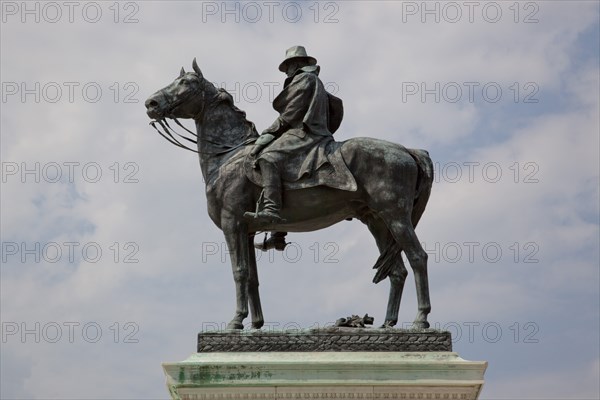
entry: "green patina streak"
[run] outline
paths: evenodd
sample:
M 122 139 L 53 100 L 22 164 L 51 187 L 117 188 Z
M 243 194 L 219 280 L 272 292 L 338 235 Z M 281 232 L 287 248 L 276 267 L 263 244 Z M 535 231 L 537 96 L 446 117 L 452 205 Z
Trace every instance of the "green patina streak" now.
M 201 386 L 208 384 L 242 381 L 263 380 L 267 380 L 273 377 L 273 373 L 269 371 L 263 371 L 259 368 L 253 368 L 246 366 L 229 367 L 217 366 L 199 366 L 189 372 L 188 379 L 188 383 Z M 180 384 L 186 384 L 185 368 L 179 368 L 178 376 Z
M 189 376 L 193 384 L 198 384 L 223 381 L 225 379 L 223 375 L 220 371 L 220 367 L 216 366 L 200 366 Z

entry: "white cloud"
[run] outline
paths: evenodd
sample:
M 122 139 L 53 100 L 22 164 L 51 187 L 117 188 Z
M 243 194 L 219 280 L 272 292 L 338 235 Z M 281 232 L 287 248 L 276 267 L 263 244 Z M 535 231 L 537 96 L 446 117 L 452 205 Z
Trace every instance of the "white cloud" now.
M 418 14 L 403 21 L 402 2 L 338 2 L 337 23 L 313 23 L 313 10 L 304 7 L 305 19 L 289 24 L 279 15 L 274 23 L 221 23 L 219 14 L 202 23 L 202 3 L 190 2 L 139 2 L 138 24 L 114 23 L 108 7 L 100 23 L 20 23 L 19 17 L 2 24 L 2 81 L 42 87 L 40 103 L 16 93 L 2 102 L 2 161 L 20 169 L 2 183 L 2 241 L 19 244 L 58 242 L 64 255 L 57 263 L 21 261 L 20 254 L 6 256 L 2 266 L 2 323 L 34 323 L 95 322 L 103 329 L 102 340 L 93 345 L 78 335 L 76 342 L 36 343 L 13 334 L 2 346 L 2 398 L 157 398 L 166 396 L 160 362 L 182 359 L 194 350 L 194 336 L 205 323 L 226 323 L 234 312 L 234 286 L 222 234 L 207 217 L 203 183 L 196 158 L 166 144 L 149 127 L 143 104 L 148 95 L 169 83 L 196 56 L 208 80 L 225 85 L 234 95 L 260 131 L 275 119 L 266 84 L 281 84 L 284 77 L 276 70 L 287 46 L 302 44 L 320 60 L 323 80 L 338 86 L 347 112 L 337 140 L 368 135 L 430 150 L 442 168 L 454 159 L 462 168 L 463 178 L 452 184 L 446 175 L 435 183 L 430 204 L 416 232 L 429 251 L 433 310 L 431 322 L 497 321 L 508 334 L 512 323 L 534 321 L 540 328 L 540 344 L 528 347 L 536 374 L 525 375 L 526 366 L 506 364 L 507 356 L 517 357 L 523 348 L 503 342 L 501 348 L 462 341 L 456 345 L 471 359 L 488 359 L 492 371 L 483 395 L 495 398 L 597 396 L 598 363 L 582 356 L 599 347 L 586 337 L 562 345 L 574 355 L 563 366 L 533 361 L 553 352 L 553 334 L 569 336 L 572 325 L 598 331 L 598 92 L 598 52 L 585 34 L 598 29 L 597 4 L 586 2 L 540 2 L 535 24 L 514 23 L 510 3 L 500 3 L 504 13 L 501 22 L 420 23 Z M 315 233 L 289 235 L 302 252 L 261 258 L 259 268 L 265 319 L 275 324 L 321 325 L 352 313 L 368 313 L 383 322 L 389 283 L 371 284 L 377 249 L 365 226 L 352 221 Z M 402 90 L 413 81 L 431 88 L 435 83 L 496 82 L 503 90 L 502 100 L 495 104 L 478 98 L 453 103 L 418 94 L 403 99 Z M 538 104 L 513 103 L 513 82 L 538 84 Z M 410 322 L 416 310 L 413 273 L 407 279 L 399 317 Z M 81 246 L 96 242 L 104 252 L 97 263 L 82 259 Z M 496 264 L 486 260 L 480 249 L 487 243 L 497 243 L 504 252 Z M 86 102 L 81 89 L 87 82 L 99 85 L 103 97 L 96 103 Z M 63 182 L 50 184 L 44 171 L 54 161 L 62 168 Z M 494 184 L 480 171 L 492 161 L 501 168 L 502 178 Z M 123 343 L 124 323 L 136 323 L 138 344 Z M 30 175 L 21 183 L 20 168 L 33 168 L 39 162 L 40 184 Z M 47 102 L 54 81 L 63 89 L 60 102 Z M 449 262 L 450 250 L 453 242 L 464 252 L 458 262 Z M 574 380 L 580 389 L 569 391 L 555 385 L 562 379 Z M 74 262 L 68 259 L 65 242 L 79 242 Z M 245 97 L 243 87 L 261 87 L 260 99 Z M 479 162 L 473 182 L 468 182 L 466 162 Z M 67 183 L 68 162 L 77 163 L 73 183 Z M 73 103 L 68 100 L 68 82 L 78 82 Z M 464 242 L 479 242 L 472 262 Z M 98 183 L 89 182 L 95 166 L 103 172 Z M 97 376 L 104 376 L 112 384 L 97 388 Z M 113 341 L 114 323 L 119 322 L 120 341 Z M 319 21 L 335 9 L 320 9 Z M 139 259 L 137 263 L 123 262 L 126 255 Z M 523 183 L 528 174 L 539 183 Z M 125 103 L 128 93 L 139 102 Z M 540 262 L 523 263 L 527 255 Z M 328 255 L 337 262 L 323 262 Z

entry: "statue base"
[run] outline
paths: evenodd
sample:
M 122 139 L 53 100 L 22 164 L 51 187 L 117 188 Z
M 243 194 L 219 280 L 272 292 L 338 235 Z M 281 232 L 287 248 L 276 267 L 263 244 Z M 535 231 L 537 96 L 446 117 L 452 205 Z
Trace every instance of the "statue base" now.
M 288 347 L 293 341 L 314 343 L 315 331 L 306 331 L 297 333 L 233 332 L 202 334 L 198 336 L 207 340 L 199 342 L 199 347 L 214 346 L 215 338 L 221 343 L 216 351 L 205 351 L 194 354 L 184 361 L 176 363 L 164 363 L 163 368 L 167 378 L 167 385 L 172 398 L 177 400 L 232 399 L 438 399 L 477 400 L 484 381 L 483 376 L 488 363 L 467 361 L 450 351 L 384 351 L 386 336 L 392 345 L 403 342 L 398 336 L 407 336 L 406 343 L 419 343 L 419 337 L 426 337 L 422 342 L 427 342 L 436 334 L 450 334 L 433 330 L 413 331 L 362 329 L 339 330 L 344 328 L 336 328 L 332 335 L 344 333 L 343 346 L 353 343 L 370 342 L 369 337 L 374 336 L 379 347 L 370 351 L 357 350 L 356 346 L 346 350 L 333 350 L 331 345 L 321 345 L 319 350 L 304 350 L 307 346 L 291 347 L 286 351 L 267 350 L 280 346 L 280 342 L 286 342 Z M 251 351 L 247 337 L 255 339 L 267 335 L 266 351 Z M 240 337 L 245 350 L 225 351 L 223 346 L 229 341 L 240 347 Z M 276 345 L 267 342 L 277 337 L 279 341 Z M 332 336 L 321 335 L 326 343 Z M 411 340 L 418 331 L 423 335 Z
M 405 352 L 452 351 L 451 332 L 431 329 L 416 330 L 334 327 L 328 328 L 305 330 L 273 331 L 264 330 L 203 332 L 198 334 L 197 353 L 218 352 L 338 352 L 345 351 L 354 352 L 358 351 L 377 352 Z

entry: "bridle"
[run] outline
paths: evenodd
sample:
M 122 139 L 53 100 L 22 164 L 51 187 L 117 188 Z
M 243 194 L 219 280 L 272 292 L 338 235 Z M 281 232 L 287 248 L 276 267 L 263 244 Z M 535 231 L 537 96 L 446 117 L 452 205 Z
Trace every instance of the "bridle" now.
M 170 97 L 163 88 L 158 91 L 167 102 L 166 111 L 161 119 L 151 121 L 150 124 L 160 135 L 170 143 L 176 146 L 195 153 L 199 152 L 185 145 L 172 134 L 197 145 L 197 134 L 184 127 L 176 118 L 172 116 L 173 110 L 190 99 L 199 94 L 202 96 L 202 107 L 198 114 L 194 116 L 194 121 L 204 113 L 204 92 L 195 87 L 188 95 L 173 102 L 169 101 Z M 195 139 L 189 138 L 180 134 L 171 128 L 166 119 L 167 118 L 171 118 L 186 131 L 192 135 Z M 160 125 L 163 131 L 159 130 L 156 124 Z
M 198 154 L 219 155 L 225 154 L 246 145 L 256 141 L 256 138 L 250 138 L 234 146 L 225 145 L 202 137 L 198 137 L 197 133 L 191 131 L 181 124 L 176 117 L 172 115 L 174 109 L 199 94 L 202 98 L 200 111 L 192 117 L 195 120 L 199 120 L 203 117 L 206 106 L 205 96 L 205 91 L 194 88 L 188 95 L 173 102 L 169 102 L 169 98 L 164 89 L 158 90 L 167 101 L 167 110 L 161 119 L 151 121 L 150 124 L 160 135 L 170 143 L 178 147 Z M 224 149 L 216 152 L 201 152 L 189 147 L 180 141 L 178 137 L 195 144 L 197 148 L 198 140 Z M 175 131 L 168 123 L 166 118 L 173 119 L 177 125 L 193 136 L 195 139 L 184 136 Z M 156 125 L 157 123 L 161 126 L 162 132 Z

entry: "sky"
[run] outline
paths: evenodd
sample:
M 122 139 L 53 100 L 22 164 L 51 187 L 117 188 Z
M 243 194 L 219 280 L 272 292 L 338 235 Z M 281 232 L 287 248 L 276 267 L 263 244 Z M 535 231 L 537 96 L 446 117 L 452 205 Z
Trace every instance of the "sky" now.
M 454 349 L 463 359 L 489 362 L 481 399 L 596 399 L 600 397 L 599 69 L 600 25 L 598 1 L 557 1 L 417 2 L 410 1 L 204 2 L 189 1 L 1 2 L 1 236 L 0 311 L 1 315 L 0 394 L 1 399 L 168 399 L 161 363 L 182 361 L 195 351 L 197 332 L 224 328 L 236 309 L 230 261 L 222 233 L 208 218 L 202 177 L 196 156 L 167 144 L 148 124 L 143 101 L 176 78 L 182 65 L 189 71 L 194 57 L 208 80 L 228 90 L 260 132 L 278 117 L 271 104 L 286 78 L 277 68 L 289 47 L 302 44 L 318 61 L 326 88 L 344 101 L 345 118 L 335 137 L 340 141 L 366 135 L 428 150 L 435 165 L 435 180 L 429 203 L 416 231 L 428 255 L 433 327 L 452 331 Z M 378 254 L 374 241 L 362 223 L 352 220 L 317 232 L 289 234 L 287 251 L 257 254 L 266 330 L 324 327 L 343 316 L 368 313 L 383 323 L 389 282 L 371 283 Z M 409 267 L 398 327 L 407 327 L 417 312 L 413 277 Z

